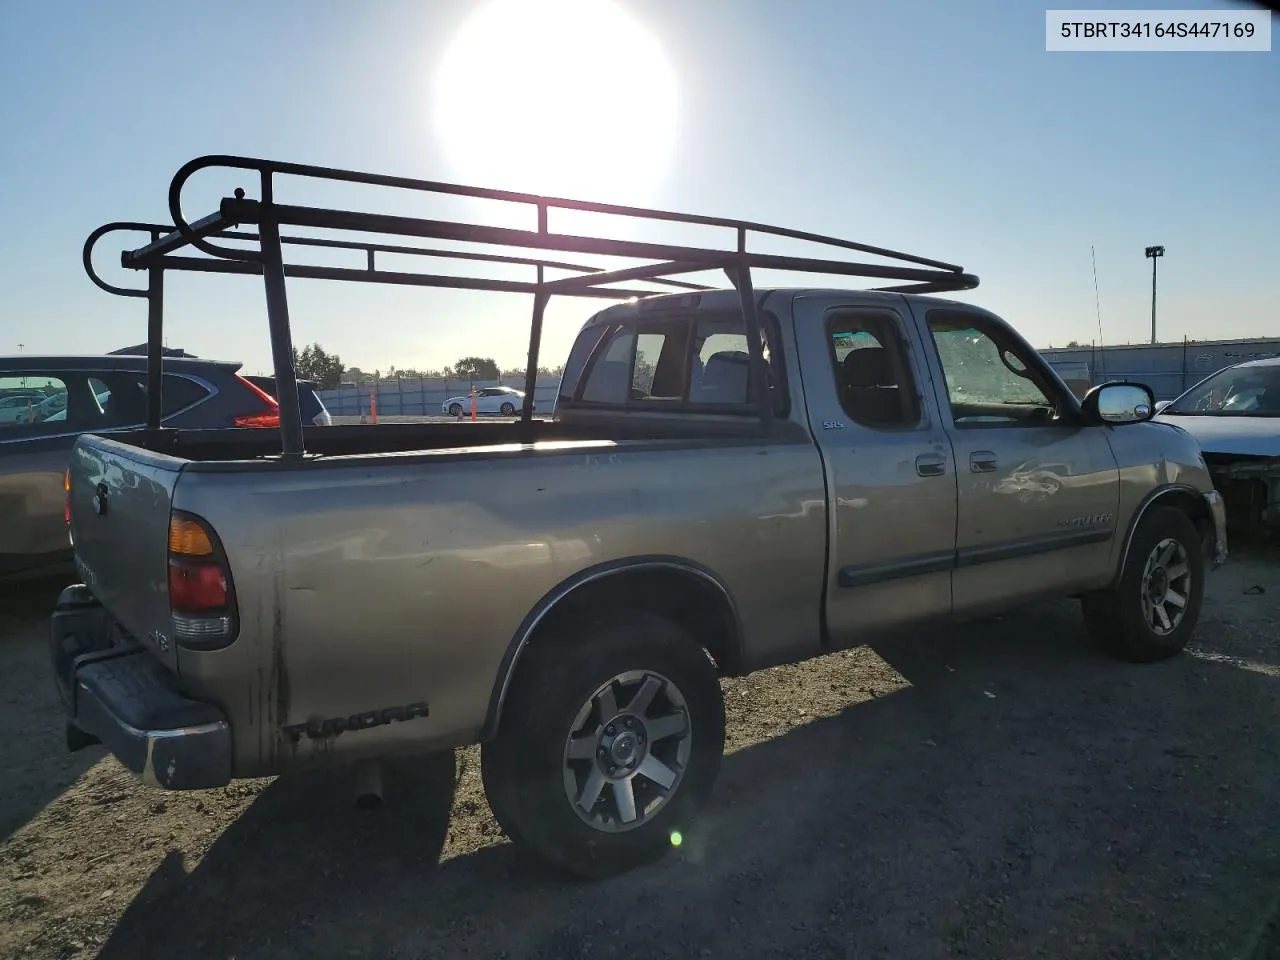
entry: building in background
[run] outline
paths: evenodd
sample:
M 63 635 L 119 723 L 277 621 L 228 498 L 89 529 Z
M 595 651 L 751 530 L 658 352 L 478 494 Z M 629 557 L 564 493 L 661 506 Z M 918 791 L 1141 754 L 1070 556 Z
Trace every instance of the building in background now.
M 1039 351 L 1079 397 L 1083 393 L 1077 385 L 1095 385 L 1112 380 L 1127 380 L 1145 384 L 1151 388 L 1157 400 L 1173 399 L 1202 379 L 1223 368 L 1248 360 L 1280 356 L 1280 337 L 1225 340 L 1185 340 L 1171 343 L 1045 348 Z

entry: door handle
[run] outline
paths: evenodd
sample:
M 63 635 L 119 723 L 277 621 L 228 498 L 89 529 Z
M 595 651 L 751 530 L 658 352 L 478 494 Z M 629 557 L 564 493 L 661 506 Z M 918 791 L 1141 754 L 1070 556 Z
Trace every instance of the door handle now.
M 945 472 L 945 460 L 943 456 L 936 454 L 922 454 L 915 459 L 916 472 L 923 477 L 942 476 Z
M 976 473 L 981 472 L 992 472 L 996 470 L 997 466 L 997 458 L 995 452 L 984 450 L 971 452 L 970 459 L 971 470 Z

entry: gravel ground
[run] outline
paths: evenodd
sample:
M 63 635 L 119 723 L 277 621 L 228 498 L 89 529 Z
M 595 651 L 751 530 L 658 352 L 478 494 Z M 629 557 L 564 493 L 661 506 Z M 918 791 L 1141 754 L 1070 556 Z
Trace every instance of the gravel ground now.
M 218 790 L 173 795 L 142 786 L 98 748 L 67 756 L 42 644 L 51 591 L 32 587 L 0 599 L 0 957 L 209 958 L 414 957 L 602 958 L 611 957 L 1161 958 L 1280 958 L 1280 827 L 1277 823 L 1280 749 L 1280 555 L 1238 555 L 1215 575 L 1194 649 L 1166 664 L 1130 667 L 1101 659 L 1083 643 L 1077 605 L 1055 602 L 914 641 L 849 652 L 724 682 L 731 733 L 723 774 L 703 823 L 662 863 L 598 885 L 553 880 L 515 855 L 492 819 L 480 787 L 476 751 L 439 756 L 395 770 L 381 811 L 356 812 L 342 777 L 246 781 Z

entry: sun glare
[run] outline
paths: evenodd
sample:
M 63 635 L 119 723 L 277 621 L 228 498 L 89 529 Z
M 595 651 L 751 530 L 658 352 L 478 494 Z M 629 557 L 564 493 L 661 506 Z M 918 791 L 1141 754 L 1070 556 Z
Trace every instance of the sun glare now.
M 653 189 L 665 172 L 674 143 L 677 96 L 675 75 L 657 39 L 615 0 L 490 0 L 467 19 L 447 49 L 434 80 L 435 129 L 457 178 L 474 184 L 586 199 L 636 202 Z

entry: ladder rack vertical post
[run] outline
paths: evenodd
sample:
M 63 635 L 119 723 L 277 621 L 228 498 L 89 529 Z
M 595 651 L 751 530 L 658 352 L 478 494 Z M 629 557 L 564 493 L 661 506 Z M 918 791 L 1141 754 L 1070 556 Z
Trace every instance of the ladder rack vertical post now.
M 522 405 L 521 423 L 531 424 L 535 399 L 541 338 L 543 322 L 548 295 L 543 292 L 544 270 L 543 265 L 537 265 L 536 272 L 538 289 L 534 297 L 525 381 L 525 394 Z M 547 205 L 540 202 L 537 206 L 538 234 L 545 237 L 547 233 Z
M 271 172 L 265 169 L 261 172 L 262 198 L 259 232 L 263 264 L 263 273 L 281 430 L 282 454 L 285 458 L 300 458 L 305 451 L 296 373 L 294 363 L 281 240 L 274 208 Z
M 147 302 L 148 306 L 147 386 L 146 401 L 146 430 L 158 431 L 161 426 L 163 405 L 162 401 L 163 381 L 163 324 L 164 272 L 162 267 L 152 266 L 148 270 Z
M 749 355 L 749 381 L 752 387 L 754 401 L 761 419 L 765 421 L 772 419 L 772 406 L 767 377 L 767 370 L 763 356 L 763 344 L 751 273 L 750 261 L 746 251 L 746 227 L 739 227 L 737 231 L 738 237 L 738 262 L 725 270 L 739 294 Z

